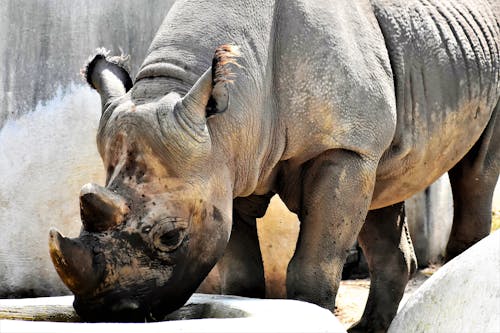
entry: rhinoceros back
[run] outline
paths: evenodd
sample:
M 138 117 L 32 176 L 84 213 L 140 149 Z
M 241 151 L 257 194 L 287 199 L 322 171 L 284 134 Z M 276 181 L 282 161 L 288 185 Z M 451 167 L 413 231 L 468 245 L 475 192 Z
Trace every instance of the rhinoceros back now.
M 500 38 L 498 15 L 489 2 L 481 1 L 412 0 L 408 1 L 372 0 L 372 4 L 386 43 L 394 76 L 397 111 L 397 129 L 391 146 L 386 152 L 378 169 L 376 195 L 384 196 L 384 192 L 393 192 L 396 178 L 406 177 L 405 187 L 399 192 L 412 192 L 421 189 L 444 173 L 460 160 L 478 139 L 489 121 L 500 94 L 500 62 L 499 58 Z

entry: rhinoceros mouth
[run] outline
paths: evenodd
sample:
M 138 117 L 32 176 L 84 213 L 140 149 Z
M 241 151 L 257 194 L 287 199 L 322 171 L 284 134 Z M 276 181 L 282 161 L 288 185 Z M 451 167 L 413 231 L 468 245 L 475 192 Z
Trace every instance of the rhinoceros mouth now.
M 73 305 L 76 312 L 84 321 L 91 322 L 128 322 L 143 323 L 147 321 L 151 321 L 149 317 L 150 310 L 138 301 L 131 298 L 124 297 L 113 301 L 94 303 L 92 303 L 87 300 L 77 297 L 76 296 Z
M 73 306 L 77 314 L 86 322 L 125 322 L 134 323 L 155 322 L 164 321 L 168 315 L 182 307 L 186 301 L 184 299 L 179 301 L 157 304 L 150 308 L 142 304 L 137 301 L 126 298 L 121 299 L 111 303 L 103 304 L 90 304 L 76 297 Z

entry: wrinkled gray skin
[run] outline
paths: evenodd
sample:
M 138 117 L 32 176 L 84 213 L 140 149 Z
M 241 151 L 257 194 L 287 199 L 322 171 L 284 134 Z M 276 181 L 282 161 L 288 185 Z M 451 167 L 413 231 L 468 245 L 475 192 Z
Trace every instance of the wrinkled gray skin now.
M 358 237 L 369 262 L 372 284 L 364 315 L 352 331 L 385 331 L 393 318 L 405 286 L 416 264 L 400 204 L 449 170 L 455 202 L 455 220 L 447 251 L 450 259 L 489 233 L 492 192 L 499 175 L 499 131 L 495 124 L 500 105 L 499 12 L 483 1 L 300 1 L 177 1 L 162 25 L 130 90 L 125 70 L 101 58 L 87 72 L 90 83 L 102 94 L 103 114 L 97 141 L 108 175 L 105 189 L 94 184 L 84 187 L 81 198 L 84 229 L 78 239 L 69 240 L 51 231 L 51 254 L 61 277 L 76 295 L 75 308 L 86 320 L 131 320 L 156 319 L 182 305 L 217 261 L 222 279 L 221 292 L 264 297 L 264 279 L 254 219 L 263 215 L 272 193 L 278 193 L 290 210 L 297 213 L 302 223 L 296 252 L 288 268 L 287 297 L 309 301 L 332 310 L 347 250 Z M 214 86 L 210 69 L 215 48 L 228 42 L 241 46 L 240 67 L 214 62 L 215 69 L 232 69 L 234 82 Z

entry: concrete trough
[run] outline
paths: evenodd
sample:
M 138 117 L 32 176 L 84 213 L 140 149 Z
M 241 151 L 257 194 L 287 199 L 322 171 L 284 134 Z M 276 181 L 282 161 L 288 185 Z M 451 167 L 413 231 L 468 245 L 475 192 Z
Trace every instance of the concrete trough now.
M 167 332 L 171 333 L 178 332 L 346 332 L 336 317 L 329 311 L 309 303 L 291 300 L 270 300 L 246 298 L 242 297 L 200 294 L 194 294 L 182 308 L 167 316 L 166 321 L 151 323 L 86 323 L 80 322 L 72 307 L 73 296 L 24 299 L 8 299 L 0 300 L 0 332 L 5 333 L 24 332 L 49 332 L 53 333 L 66 332 L 78 333 L 83 332 L 129 333 Z

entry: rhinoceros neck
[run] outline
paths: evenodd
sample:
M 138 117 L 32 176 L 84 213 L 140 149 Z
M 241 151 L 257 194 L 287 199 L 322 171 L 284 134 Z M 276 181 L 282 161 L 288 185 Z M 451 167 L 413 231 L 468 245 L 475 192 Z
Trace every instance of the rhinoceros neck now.
M 208 122 L 212 139 L 220 161 L 237 161 L 231 167 L 236 175 L 234 187 L 237 194 L 253 192 L 259 181 L 260 173 L 272 167 L 279 158 L 275 152 L 273 121 L 272 98 L 273 63 L 275 8 L 274 1 L 266 0 L 258 1 L 239 0 L 235 1 L 177 1 L 171 9 L 150 46 L 147 56 L 136 79 L 136 86 L 150 86 L 146 89 L 136 89 L 151 95 L 152 88 L 160 95 L 175 91 L 183 95 L 211 65 L 216 47 L 223 44 L 234 44 L 240 47 L 241 57 L 237 59 L 242 68 L 233 67 L 236 75 L 230 87 L 230 108 L 225 113 L 212 118 Z
M 135 80 L 151 77 L 163 76 L 182 81 L 191 85 L 210 67 L 215 49 L 222 44 L 235 44 L 241 47 L 242 57 L 245 67 L 249 67 L 247 72 L 251 72 L 265 65 L 273 21 L 273 1 L 249 1 L 245 0 L 233 1 L 180 1 L 176 2 L 169 12 L 157 33 L 149 49 L 148 54 Z

